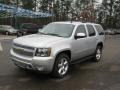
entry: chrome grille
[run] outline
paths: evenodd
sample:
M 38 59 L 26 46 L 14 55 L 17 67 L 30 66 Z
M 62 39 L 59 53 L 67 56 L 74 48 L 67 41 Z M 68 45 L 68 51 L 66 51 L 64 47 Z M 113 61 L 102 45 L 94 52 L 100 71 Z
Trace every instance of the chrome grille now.
M 34 48 L 32 47 L 30 47 L 22 45 L 17 44 L 13 44 L 13 51 L 17 54 L 24 56 L 33 57 L 34 52 Z
M 19 47 L 27 49 L 34 50 L 34 48 L 32 47 L 22 45 L 14 43 L 13 45 Z

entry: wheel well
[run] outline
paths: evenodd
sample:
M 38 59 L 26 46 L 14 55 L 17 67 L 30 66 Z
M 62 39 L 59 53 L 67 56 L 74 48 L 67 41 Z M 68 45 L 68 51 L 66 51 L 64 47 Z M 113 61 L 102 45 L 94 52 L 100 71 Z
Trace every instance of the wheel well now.
M 97 46 L 101 46 L 102 49 L 103 47 L 103 43 L 101 42 L 97 44 Z
M 57 54 L 57 56 L 58 56 L 63 53 L 68 55 L 68 56 L 70 59 L 71 61 L 71 51 L 70 50 L 67 50 L 63 51 Z

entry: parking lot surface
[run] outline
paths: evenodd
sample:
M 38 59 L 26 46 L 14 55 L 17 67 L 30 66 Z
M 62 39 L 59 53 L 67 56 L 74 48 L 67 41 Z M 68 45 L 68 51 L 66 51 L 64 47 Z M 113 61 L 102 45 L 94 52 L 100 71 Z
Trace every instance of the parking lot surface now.
M 0 35 L 0 90 L 120 90 L 120 35 L 106 36 L 105 45 L 103 53 L 103 56 L 101 61 L 97 63 L 93 62 L 90 60 L 71 66 L 71 68 L 68 75 L 64 78 L 63 79 L 59 79 L 53 78 L 49 75 L 42 74 L 37 72 L 21 70 L 19 69 L 11 62 L 10 57 L 10 53 L 9 53 L 12 43 L 12 39 L 17 38 L 14 36 L 8 36 Z

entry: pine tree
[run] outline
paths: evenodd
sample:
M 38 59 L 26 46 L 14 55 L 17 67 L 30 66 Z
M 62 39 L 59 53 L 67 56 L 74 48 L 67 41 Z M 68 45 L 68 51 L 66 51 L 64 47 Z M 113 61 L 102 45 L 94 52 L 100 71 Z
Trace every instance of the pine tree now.
M 35 9 L 35 4 L 34 0 L 21 0 L 22 3 L 22 7 L 25 9 L 33 10 L 34 7 Z

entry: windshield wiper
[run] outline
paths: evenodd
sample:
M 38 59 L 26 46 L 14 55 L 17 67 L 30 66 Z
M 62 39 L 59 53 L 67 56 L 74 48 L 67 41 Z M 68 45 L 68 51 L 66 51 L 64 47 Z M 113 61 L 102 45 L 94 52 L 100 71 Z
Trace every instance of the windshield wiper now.
M 40 32 L 39 31 L 40 34 L 47 35 L 46 33 Z
M 63 37 L 57 34 L 52 33 L 48 33 L 45 35 L 52 35 L 54 36 Z

